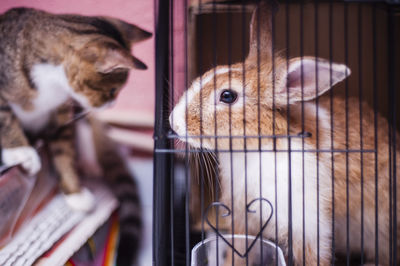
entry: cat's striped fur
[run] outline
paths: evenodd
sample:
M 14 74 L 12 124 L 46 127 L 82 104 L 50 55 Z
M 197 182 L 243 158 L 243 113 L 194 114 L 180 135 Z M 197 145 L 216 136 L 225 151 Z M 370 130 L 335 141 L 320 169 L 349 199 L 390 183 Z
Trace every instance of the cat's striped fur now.
M 35 174 L 40 168 L 40 161 L 36 152 L 32 147 L 38 139 L 46 138 L 55 167 L 60 179 L 60 186 L 66 194 L 79 194 L 81 189 L 76 167 L 75 131 L 74 124 L 57 131 L 59 127 L 69 122 L 74 116 L 74 104 L 78 104 L 85 108 L 103 107 L 113 101 L 126 81 L 131 68 L 146 69 L 146 65 L 131 55 L 131 45 L 139 41 L 149 38 L 151 34 L 133 25 L 114 18 L 73 15 L 57 15 L 30 8 L 13 8 L 0 16 L 0 122 L 2 157 L 4 163 L 9 164 L 20 163 L 31 174 Z M 102 141 L 96 145 L 98 157 L 107 181 L 120 200 L 121 235 L 122 245 L 120 250 L 128 261 L 134 257 L 141 229 L 140 206 L 135 183 L 117 152 L 101 133 L 101 126 L 97 125 L 94 131 L 94 139 Z M 126 260 L 117 265 L 130 265 Z
M 93 139 L 97 156 L 97 160 L 102 169 L 102 175 L 107 177 L 106 182 L 120 201 L 120 207 L 118 212 L 120 223 L 120 233 L 118 255 L 116 265 L 131 265 L 131 261 L 136 258 L 141 236 L 142 228 L 141 209 L 139 193 L 137 188 L 137 184 L 130 174 L 124 160 L 121 159 L 121 155 L 115 144 L 102 133 L 105 131 L 104 125 L 91 118 L 89 120 L 93 134 Z

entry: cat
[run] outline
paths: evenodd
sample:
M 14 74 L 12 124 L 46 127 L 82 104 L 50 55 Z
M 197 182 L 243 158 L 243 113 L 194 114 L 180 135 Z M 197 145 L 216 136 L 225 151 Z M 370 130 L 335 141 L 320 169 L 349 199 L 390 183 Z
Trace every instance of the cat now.
M 33 146 L 38 139 L 45 137 L 55 170 L 60 180 L 60 186 L 66 197 L 67 203 L 74 209 L 88 211 L 93 207 L 93 200 L 89 191 L 81 187 L 76 167 L 75 131 L 74 124 L 69 122 L 74 118 L 74 105 L 78 105 L 85 109 L 95 109 L 107 106 L 114 101 L 127 79 L 130 68 L 147 69 L 146 65 L 131 54 L 131 45 L 149 38 L 152 34 L 136 26 L 115 18 L 95 16 L 91 17 L 72 14 L 54 14 L 31 8 L 12 8 L 0 16 L 0 142 L 2 163 L 6 165 L 20 164 L 29 175 L 35 175 L 41 168 L 40 156 Z M 103 126 L 91 118 L 88 123 L 93 126 L 98 158 L 104 174 L 120 201 L 121 242 L 130 243 L 121 251 L 128 258 L 135 256 L 135 251 L 141 226 L 140 213 L 140 206 L 135 183 L 114 147 L 102 134 Z

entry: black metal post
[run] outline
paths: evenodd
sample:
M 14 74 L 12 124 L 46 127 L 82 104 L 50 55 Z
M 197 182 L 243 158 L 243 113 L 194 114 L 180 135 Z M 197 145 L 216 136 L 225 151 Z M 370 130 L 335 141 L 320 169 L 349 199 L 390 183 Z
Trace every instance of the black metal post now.
M 171 154 L 165 153 L 157 153 L 157 149 L 169 149 L 171 144 L 170 141 L 165 135 L 169 127 L 167 123 L 168 119 L 168 88 L 169 66 L 169 10 L 170 0 L 155 0 L 155 8 L 156 12 L 155 17 L 156 32 L 155 39 L 155 47 L 156 57 L 155 55 L 156 71 L 155 75 L 156 83 L 155 121 L 154 136 L 155 143 L 154 160 L 153 209 L 153 265 L 161 266 L 162 265 L 170 265 L 170 245 L 171 241 L 170 222 L 170 189 L 171 177 L 170 173 L 171 163 Z
M 397 141 L 396 136 L 397 128 L 396 124 L 397 108 L 396 101 L 397 97 L 396 74 L 396 54 L 397 50 L 396 41 L 397 37 L 396 30 L 396 22 L 395 17 L 399 11 L 399 6 L 393 5 L 388 8 L 388 58 L 389 62 L 388 69 L 388 76 L 389 86 L 388 86 L 390 102 L 389 103 L 389 109 L 390 133 L 391 139 L 388 141 L 391 145 L 391 173 L 390 171 L 391 197 L 390 213 L 391 221 L 391 250 L 390 254 L 391 258 L 391 262 L 394 266 L 397 261 L 397 236 L 397 188 L 397 171 L 396 167 L 397 163 Z M 393 4 L 398 3 L 395 1 L 389 1 Z

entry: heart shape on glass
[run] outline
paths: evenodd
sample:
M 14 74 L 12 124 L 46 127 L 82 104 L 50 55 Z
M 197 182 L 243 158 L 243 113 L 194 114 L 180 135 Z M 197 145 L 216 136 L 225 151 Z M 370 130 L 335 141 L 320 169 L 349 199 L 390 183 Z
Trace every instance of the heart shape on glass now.
M 248 254 L 257 241 L 261 236 L 264 229 L 265 229 L 273 215 L 273 207 L 271 203 L 271 202 L 264 198 L 258 198 L 254 199 L 246 205 L 246 211 L 250 213 L 255 213 L 256 211 L 250 209 L 250 208 L 254 203 L 258 201 L 262 203 L 264 201 L 268 204 L 271 210 L 270 215 L 262 226 L 260 230 L 255 237 L 243 254 L 241 253 L 230 243 L 225 238 L 214 225 L 210 222 L 208 218 L 208 214 L 211 208 L 214 207 L 222 207 L 228 212 L 221 214 L 221 217 L 225 217 L 230 216 L 232 211 L 231 210 L 228 206 L 221 202 L 214 202 L 209 205 L 205 211 L 203 218 L 206 222 L 213 230 L 217 235 L 219 237 L 233 250 L 236 254 L 242 258 L 247 257 Z

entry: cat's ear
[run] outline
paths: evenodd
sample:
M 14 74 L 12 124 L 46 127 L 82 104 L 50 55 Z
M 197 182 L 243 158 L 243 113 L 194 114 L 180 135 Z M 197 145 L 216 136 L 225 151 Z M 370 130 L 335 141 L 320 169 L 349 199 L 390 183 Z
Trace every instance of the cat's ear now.
M 129 40 L 133 43 L 139 42 L 150 38 L 152 35 L 153 34 L 132 24 L 125 23 L 126 25 L 126 33 Z
M 120 31 L 131 44 L 142 41 L 148 39 L 152 36 L 152 33 L 145 30 L 133 24 L 131 24 L 121 20 L 113 18 L 108 18 L 108 20 L 112 22 L 115 26 L 117 26 Z
M 144 70 L 148 67 L 141 61 L 127 52 L 121 49 L 108 49 L 104 55 L 96 60 L 95 66 L 98 72 L 103 73 L 110 73 L 116 71 L 125 71 L 134 68 Z
M 79 54 L 82 59 L 89 62 L 93 64 L 98 72 L 103 73 L 110 73 L 114 71 L 126 71 L 133 68 L 143 70 L 147 69 L 147 66 L 141 61 L 135 57 L 131 55 L 129 51 L 121 48 L 114 44 L 99 45 L 93 44 L 89 44 L 80 50 Z

